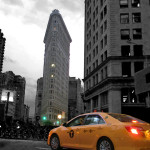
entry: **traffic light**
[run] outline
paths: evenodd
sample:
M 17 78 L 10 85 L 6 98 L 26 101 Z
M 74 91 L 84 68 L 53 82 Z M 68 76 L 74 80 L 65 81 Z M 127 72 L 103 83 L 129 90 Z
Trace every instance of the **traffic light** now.
M 44 121 L 48 119 L 46 118 L 48 117 L 44 116 L 42 118 Z

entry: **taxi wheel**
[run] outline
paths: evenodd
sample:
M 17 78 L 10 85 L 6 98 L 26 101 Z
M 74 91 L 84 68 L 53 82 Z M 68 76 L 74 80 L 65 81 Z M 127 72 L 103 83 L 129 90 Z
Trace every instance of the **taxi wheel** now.
M 50 145 L 52 150 L 61 150 L 60 143 L 59 139 L 57 135 L 52 135 L 51 139 L 50 140 Z
M 114 148 L 113 144 L 109 138 L 105 137 L 101 138 L 98 142 L 97 146 L 97 150 L 114 150 Z

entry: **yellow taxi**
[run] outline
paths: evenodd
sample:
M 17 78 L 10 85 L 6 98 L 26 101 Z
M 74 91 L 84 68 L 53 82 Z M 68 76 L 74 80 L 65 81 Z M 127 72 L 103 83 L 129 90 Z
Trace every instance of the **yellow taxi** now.
M 150 124 L 141 120 L 125 114 L 109 113 L 97 112 L 93 112 L 95 113 L 89 113 L 80 115 L 72 119 L 66 123 L 65 123 L 59 127 L 51 130 L 49 134 L 47 142 L 49 146 L 50 146 L 52 150 L 59 150 L 62 148 L 80 149 L 87 150 L 150 150 Z

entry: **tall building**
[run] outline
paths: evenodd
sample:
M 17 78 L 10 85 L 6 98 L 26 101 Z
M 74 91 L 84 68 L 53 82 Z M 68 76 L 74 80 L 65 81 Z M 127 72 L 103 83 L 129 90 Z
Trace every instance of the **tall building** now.
M 37 81 L 37 89 L 36 93 L 35 106 L 35 119 L 38 120 L 40 119 L 41 113 L 41 106 L 42 100 L 43 86 L 43 78 L 39 78 Z
M 74 78 L 76 77 L 69 77 L 69 90 L 68 105 L 68 120 L 69 120 L 74 117 L 78 115 L 83 113 L 84 112 L 83 101 L 81 97 L 81 93 L 83 92 L 83 88 L 81 86 L 81 80 L 79 79 Z
M 15 114 L 15 118 L 20 119 L 24 119 L 24 105 L 25 93 L 25 89 L 26 83 L 25 78 L 20 76 L 21 75 L 15 75 L 14 80 L 14 86 L 16 93 L 16 107 Z
M 116 1 L 112 0 L 85 0 L 85 36 L 84 59 L 84 79 L 83 79 L 85 87 L 84 95 L 84 99 L 86 102 L 86 112 L 91 112 L 95 110 L 100 111 L 123 113 L 130 114 L 134 116 L 142 118 L 141 114 L 145 115 L 144 111 L 146 107 L 145 102 L 141 101 L 135 94 L 135 88 L 134 77 L 135 73 L 147 67 L 150 63 L 150 29 L 149 31 L 150 23 L 150 2 L 143 0 L 120 0 Z
M 62 119 L 65 121 L 67 120 L 68 112 L 68 93 L 69 73 L 69 66 L 70 48 L 71 38 L 65 24 L 61 15 L 58 10 L 53 10 L 53 11 L 50 16 L 47 27 L 44 39 L 45 47 L 44 63 L 43 82 L 43 95 L 41 113 L 41 117 L 46 116 L 48 120 L 52 121 L 55 125 L 58 119 L 57 117 L 59 113 L 62 115 Z
M 8 109 L 7 112 L 6 110 L 8 116 L 12 116 L 13 119 L 24 119 L 24 105 L 25 89 L 25 85 L 26 83 L 25 78 L 24 78 L 19 75 L 15 75 L 12 71 L 8 71 L 6 72 L 1 74 L 0 77 L 1 78 L 0 83 L 0 89 L 1 93 L 0 98 L 0 103 L 5 103 L 5 110 Z
M 30 108 L 28 105 L 24 104 L 24 121 L 27 122 L 29 118 L 29 114 Z
M 1 32 L 1 28 L 0 30 L 0 72 L 2 72 L 3 63 L 4 57 L 5 41 L 7 40 L 3 37 L 3 33 Z

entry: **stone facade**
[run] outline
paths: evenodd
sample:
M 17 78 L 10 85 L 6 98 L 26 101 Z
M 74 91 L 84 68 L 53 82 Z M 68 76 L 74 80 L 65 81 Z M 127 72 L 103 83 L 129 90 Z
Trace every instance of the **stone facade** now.
M 0 31 L 0 72 L 2 72 L 3 62 L 4 57 L 5 43 L 6 39 L 3 37 L 3 33 L 1 32 L 1 28 Z
M 37 81 L 37 89 L 36 93 L 35 106 L 35 118 L 40 118 L 41 114 L 41 106 L 42 100 L 43 86 L 43 78 L 39 78 Z
M 83 113 L 84 112 L 83 101 L 81 98 L 81 94 L 83 91 L 82 87 L 81 86 L 81 80 L 79 79 L 74 78 L 76 77 L 69 77 L 69 90 L 68 105 L 68 120 L 69 120 L 78 115 Z
M 15 75 L 12 71 L 8 71 L 6 72 L 1 74 L 0 79 L 1 77 L 0 84 L 1 98 L 0 102 L 2 103 L 6 103 L 6 101 L 2 101 L 2 97 L 3 91 L 7 93 L 9 92 L 13 96 L 9 95 L 10 98 L 13 98 L 13 101 L 9 101 L 8 106 L 8 115 L 12 116 L 14 120 L 15 119 L 22 119 L 23 121 L 24 117 L 24 103 L 25 91 L 25 87 L 26 83 L 25 78 L 24 78 L 19 75 Z
M 135 112 L 141 108 L 145 109 L 145 103 L 141 103 L 135 93 L 134 74 L 139 71 L 147 67 L 150 63 L 150 33 L 149 29 L 150 21 L 148 18 L 150 17 L 150 11 L 148 11 L 150 7 L 149 1 L 144 1 L 140 0 L 134 1 L 121 0 L 117 1 L 111 0 L 107 1 L 103 0 L 99 1 L 95 0 L 85 0 L 85 37 L 84 60 L 84 83 L 85 87 L 84 98 L 86 102 L 86 112 L 90 112 L 95 110 L 100 111 L 112 112 L 121 113 L 126 113 L 142 118 L 140 113 Z

